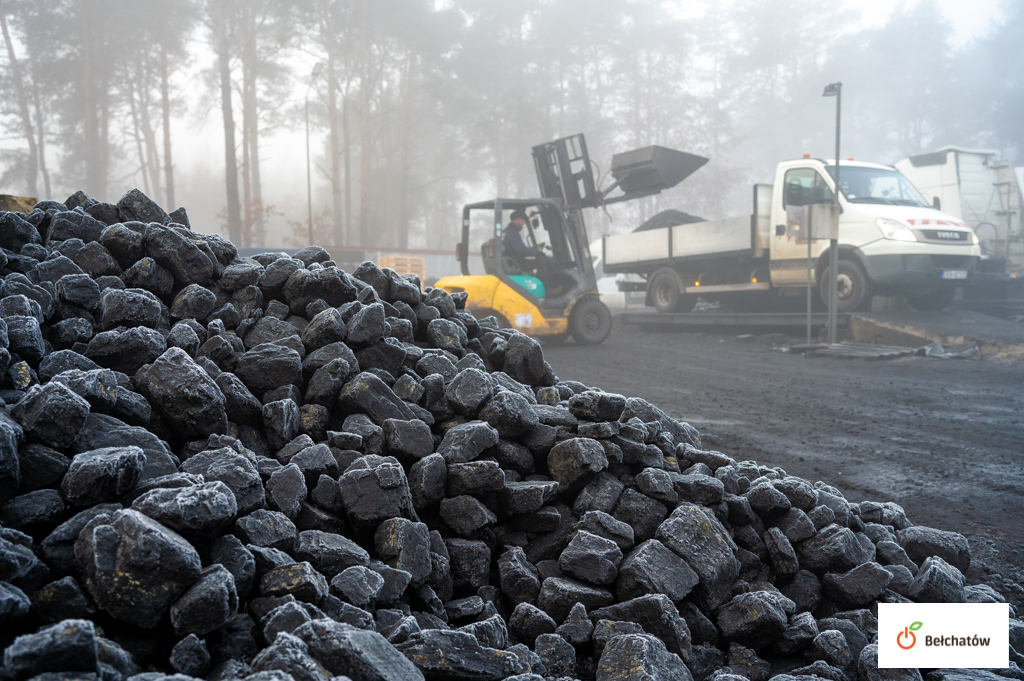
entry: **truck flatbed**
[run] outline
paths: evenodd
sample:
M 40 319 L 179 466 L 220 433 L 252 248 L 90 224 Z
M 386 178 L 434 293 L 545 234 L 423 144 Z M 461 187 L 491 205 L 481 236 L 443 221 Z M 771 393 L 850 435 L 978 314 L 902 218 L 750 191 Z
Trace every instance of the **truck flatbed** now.
M 807 315 L 803 312 L 764 313 L 704 312 L 678 313 L 660 313 L 652 312 L 625 312 L 617 315 L 623 324 L 668 328 L 697 327 L 753 327 L 776 328 L 787 327 L 806 328 Z M 811 317 L 812 327 L 825 327 L 828 321 L 828 313 L 813 313 Z M 837 323 L 839 327 L 847 327 L 851 314 L 838 314 Z

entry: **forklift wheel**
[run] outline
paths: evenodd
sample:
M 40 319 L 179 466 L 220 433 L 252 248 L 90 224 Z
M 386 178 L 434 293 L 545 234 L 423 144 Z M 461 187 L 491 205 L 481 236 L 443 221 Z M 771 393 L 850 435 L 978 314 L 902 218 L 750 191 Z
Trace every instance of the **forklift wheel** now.
M 612 317 L 608 308 L 597 297 L 588 297 L 576 303 L 572 310 L 568 321 L 569 333 L 577 343 L 584 345 L 594 345 L 602 343 L 608 336 L 611 330 L 612 322 Z

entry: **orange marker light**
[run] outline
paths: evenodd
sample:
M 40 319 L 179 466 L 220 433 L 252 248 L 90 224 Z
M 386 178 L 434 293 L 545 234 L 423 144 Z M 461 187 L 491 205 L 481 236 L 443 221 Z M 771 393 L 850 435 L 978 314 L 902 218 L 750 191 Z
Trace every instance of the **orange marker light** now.
M 803 156 L 803 158 L 809 158 L 811 157 L 810 153 L 804 153 Z

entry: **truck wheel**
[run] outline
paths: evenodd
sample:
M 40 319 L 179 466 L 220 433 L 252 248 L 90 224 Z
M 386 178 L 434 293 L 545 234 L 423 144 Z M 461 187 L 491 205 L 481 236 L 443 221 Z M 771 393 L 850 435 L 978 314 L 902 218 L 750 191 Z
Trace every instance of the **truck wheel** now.
M 612 317 L 608 308 L 597 297 L 587 297 L 575 304 L 568 320 L 569 333 L 576 342 L 583 345 L 594 345 L 602 343 L 610 333 L 612 324 Z
M 943 287 L 932 290 L 928 293 L 914 296 L 906 296 L 907 303 L 915 310 L 922 311 L 939 311 L 943 310 L 951 304 L 955 297 L 956 293 L 956 287 Z
M 837 288 L 837 312 L 844 313 L 856 311 L 870 304 L 871 296 L 868 289 L 868 279 L 861 265 L 855 261 L 840 259 L 838 263 Z M 830 272 L 827 267 L 823 273 L 819 285 L 819 294 L 827 310 L 829 298 L 829 286 Z
M 691 310 L 696 302 L 695 297 L 680 293 L 680 282 L 679 275 L 673 270 L 669 268 L 663 268 L 655 271 L 648 284 L 648 290 L 650 302 L 659 313 L 686 312 Z

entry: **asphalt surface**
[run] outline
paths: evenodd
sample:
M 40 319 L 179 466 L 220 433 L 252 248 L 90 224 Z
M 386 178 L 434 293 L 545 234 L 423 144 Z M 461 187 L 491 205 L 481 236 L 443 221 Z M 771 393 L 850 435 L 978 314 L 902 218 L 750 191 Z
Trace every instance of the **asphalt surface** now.
M 705 446 L 742 460 L 783 467 L 788 473 L 838 486 L 850 501 L 894 501 L 902 505 L 913 523 L 964 533 L 970 540 L 973 558 L 968 582 L 990 584 L 1019 607 L 1024 603 L 1024 363 L 952 360 L 911 357 L 882 361 L 811 358 L 781 350 L 786 344 L 803 339 L 761 336 L 741 341 L 735 336 L 742 331 L 699 333 L 624 328 L 619 323 L 602 346 L 582 347 L 571 342 L 544 350 L 557 375 L 622 395 L 643 397 L 700 430 Z

